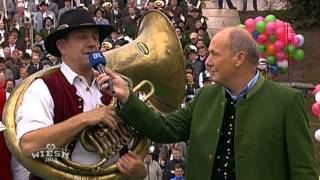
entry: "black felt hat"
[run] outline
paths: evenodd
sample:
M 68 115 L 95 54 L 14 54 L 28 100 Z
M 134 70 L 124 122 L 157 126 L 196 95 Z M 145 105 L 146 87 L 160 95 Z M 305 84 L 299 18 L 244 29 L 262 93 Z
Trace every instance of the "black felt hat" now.
M 69 33 L 73 31 L 78 29 L 91 27 L 95 28 L 99 30 L 99 38 L 101 43 L 106 37 L 110 35 L 113 30 L 113 27 L 108 25 L 99 25 L 95 23 L 95 22 L 88 12 L 88 11 L 82 8 L 76 8 L 78 9 L 73 9 L 66 12 L 61 15 L 59 23 L 58 28 L 57 30 L 49 34 L 45 41 L 45 47 L 48 52 L 53 55 L 57 57 L 58 57 L 62 56 L 56 45 L 56 41 L 64 37 Z

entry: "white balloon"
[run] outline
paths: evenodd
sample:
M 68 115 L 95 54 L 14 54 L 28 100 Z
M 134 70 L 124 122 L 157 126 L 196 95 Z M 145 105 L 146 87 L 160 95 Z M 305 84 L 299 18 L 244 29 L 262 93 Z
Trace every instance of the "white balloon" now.
M 320 91 L 316 93 L 315 98 L 316 101 L 319 105 L 320 103 Z
M 301 47 L 304 43 L 304 39 L 303 35 L 299 34 L 296 35 L 296 36 L 299 40 L 299 47 Z
M 287 68 L 288 66 L 288 61 L 286 60 L 281 60 L 283 61 L 278 61 L 277 64 L 280 68 Z
M 318 141 L 320 141 L 320 129 L 318 129 L 315 133 L 315 139 Z

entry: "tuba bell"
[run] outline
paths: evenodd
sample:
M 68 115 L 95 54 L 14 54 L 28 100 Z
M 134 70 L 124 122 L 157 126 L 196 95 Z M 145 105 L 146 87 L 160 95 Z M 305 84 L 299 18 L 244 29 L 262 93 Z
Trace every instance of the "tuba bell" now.
M 131 83 L 134 91 L 152 91 L 152 96 L 145 99 L 147 104 L 161 113 L 168 113 L 177 109 L 184 96 L 185 80 L 185 65 L 181 46 L 172 25 L 166 16 L 160 11 L 154 10 L 145 14 L 139 24 L 138 33 L 138 37 L 132 42 L 119 48 L 105 52 L 104 55 L 108 60 L 108 67 L 126 77 Z M 45 179 L 101 179 L 105 180 L 114 179 L 123 179 L 124 177 L 118 170 L 115 163 L 104 167 L 102 163 L 93 165 L 87 165 L 77 164 L 68 157 L 54 160 L 47 162 L 42 159 L 33 159 L 26 156 L 22 153 L 16 135 L 16 124 L 15 120 L 18 107 L 22 104 L 24 93 L 34 80 L 57 70 L 60 66 L 56 66 L 36 73 L 26 79 L 11 95 L 4 109 L 3 117 L 6 128 L 4 132 L 7 143 L 10 150 L 23 165 L 34 174 Z M 139 134 L 133 129 L 124 124 L 123 130 L 118 130 L 121 132 L 113 132 L 110 128 L 99 125 L 84 129 L 79 136 L 83 141 L 86 141 L 89 149 L 105 153 L 111 153 L 109 148 L 94 149 L 100 144 L 104 144 L 103 139 L 99 139 L 99 135 L 108 132 L 108 138 L 117 145 L 110 145 L 111 149 L 119 149 L 119 145 L 123 145 L 122 140 L 127 140 L 129 136 L 133 138 L 130 150 L 137 153 L 140 157 L 144 157 L 147 152 L 150 141 L 146 137 Z M 116 136 L 121 142 L 114 141 Z M 149 84 L 149 88 L 145 87 Z M 152 88 L 155 92 L 153 94 Z M 99 162 L 106 162 L 102 160 Z

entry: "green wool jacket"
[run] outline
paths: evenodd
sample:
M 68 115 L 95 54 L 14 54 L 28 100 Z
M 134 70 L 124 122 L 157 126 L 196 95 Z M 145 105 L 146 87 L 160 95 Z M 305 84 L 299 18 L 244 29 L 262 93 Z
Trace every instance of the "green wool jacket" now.
M 236 180 L 314 180 L 318 179 L 316 169 L 314 153 L 314 148 L 310 134 L 308 122 L 305 109 L 304 99 L 301 92 L 264 79 L 265 78 L 261 75 L 253 89 L 249 91 L 245 99 L 238 100 L 237 105 L 235 123 L 235 142 L 234 146 L 235 154 Z M 225 88 L 220 85 L 210 85 L 202 88 L 190 103 L 184 108 L 168 115 L 164 117 L 152 111 L 132 93 L 124 106 L 118 110 L 118 115 L 132 126 L 155 142 L 164 143 L 172 143 L 182 141 L 190 140 L 187 159 L 186 179 L 191 180 L 210 180 L 223 118 L 226 101 L 225 94 Z

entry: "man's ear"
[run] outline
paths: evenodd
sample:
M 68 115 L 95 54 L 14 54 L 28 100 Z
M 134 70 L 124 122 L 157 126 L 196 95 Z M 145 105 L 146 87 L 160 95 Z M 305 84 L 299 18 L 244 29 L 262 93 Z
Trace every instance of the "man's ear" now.
M 235 59 L 235 65 L 234 63 L 235 67 L 239 67 L 245 62 L 247 55 L 245 51 L 241 51 L 237 53 L 236 52 Z
M 64 39 L 60 39 L 56 41 L 56 45 L 61 54 L 61 55 L 65 54 L 66 50 L 65 40 Z

